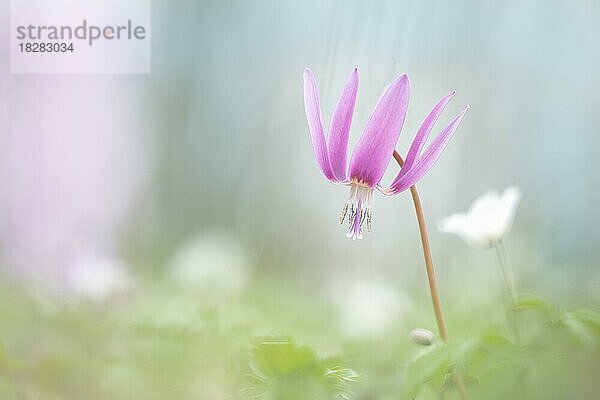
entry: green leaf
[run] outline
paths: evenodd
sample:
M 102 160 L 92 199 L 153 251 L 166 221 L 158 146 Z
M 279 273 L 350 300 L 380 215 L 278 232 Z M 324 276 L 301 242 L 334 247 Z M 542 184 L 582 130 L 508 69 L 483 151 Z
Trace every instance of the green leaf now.
M 315 365 L 317 361 L 316 354 L 310 348 L 303 346 L 298 346 L 292 341 L 288 339 L 275 339 L 261 342 L 254 347 L 252 354 L 255 366 L 266 375 L 284 376 L 301 371 L 311 370 Z
M 349 399 L 352 393 L 349 389 L 349 385 L 358 379 L 358 374 L 353 370 L 339 365 L 337 360 L 319 358 L 315 352 L 310 347 L 297 345 L 293 340 L 287 338 L 269 338 L 256 343 L 251 352 L 251 359 L 249 365 L 251 372 L 247 377 L 246 385 L 241 392 L 244 396 L 254 399 L 273 399 L 290 400 L 310 398 L 315 400 L 340 398 Z
M 562 318 L 562 322 L 565 327 L 579 339 L 586 344 L 591 345 L 597 345 L 600 341 L 600 317 L 593 310 L 587 310 L 582 309 L 575 311 L 571 311 L 565 312 Z
M 405 393 L 407 397 L 412 398 L 416 397 L 424 384 L 431 381 L 436 381 L 437 385 L 444 381 L 444 377 L 449 370 L 451 366 L 450 347 L 446 344 L 433 346 L 412 361 L 409 365 L 407 369 L 405 384 Z
M 600 331 L 600 312 L 591 309 L 585 308 L 579 308 L 574 310 L 570 311 L 570 315 L 576 318 L 582 322 L 587 324 L 594 329 Z
M 524 295 L 517 297 L 514 301 L 514 309 L 517 311 L 526 311 L 528 310 L 541 311 L 549 315 L 553 315 L 557 313 L 557 307 L 550 302 L 540 297 L 533 295 Z
M 469 360 L 470 367 L 470 371 L 473 377 L 479 380 L 487 376 L 494 376 L 506 370 L 513 370 L 521 364 L 526 354 L 525 348 L 514 344 L 503 335 L 496 332 L 488 332 L 483 334 L 479 338 L 479 342 L 476 351 L 473 352 L 472 356 Z
M 325 374 L 326 377 L 332 377 L 345 382 L 355 382 L 358 378 L 358 374 L 354 370 L 347 368 L 337 366 L 327 370 Z

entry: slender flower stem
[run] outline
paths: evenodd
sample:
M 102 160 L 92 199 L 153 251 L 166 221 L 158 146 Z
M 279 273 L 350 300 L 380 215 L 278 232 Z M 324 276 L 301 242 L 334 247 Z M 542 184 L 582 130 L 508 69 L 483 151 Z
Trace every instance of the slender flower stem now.
M 517 313 L 514 308 L 514 304 L 516 296 L 514 278 L 506 250 L 502 240 L 500 240 L 494 246 L 497 255 L 501 290 L 505 303 L 505 309 L 509 330 L 509 334 L 517 345 L 521 345 L 521 340 Z M 513 386 L 514 398 L 519 399 L 523 397 L 524 389 L 524 382 L 523 377 L 525 372 L 522 367 L 514 370 L 514 384 Z
M 423 209 L 417 189 L 415 184 L 410 189 L 417 217 L 421 239 L 428 281 L 435 315 L 440 337 L 444 342 L 448 342 L 448 332 L 441 304 L 431 252 Z M 464 400 L 468 398 L 462 378 L 458 375 L 454 375 L 455 383 L 461 398 Z M 393 157 L 402 169 L 404 161 L 398 152 L 394 149 Z
M 502 291 L 504 298 L 507 317 L 507 321 L 509 325 L 509 329 L 513 338 L 518 345 L 520 342 L 520 334 L 517 321 L 517 316 L 513 306 L 515 299 L 515 291 L 513 274 L 509 265 L 507 253 L 502 241 L 500 241 L 494 245 L 498 262 L 499 273 L 501 281 L 501 286 L 504 286 Z
M 425 219 L 421 202 L 416 186 L 412 186 L 410 189 L 417 217 L 423 250 L 427 274 L 433 305 L 434 311 L 439 332 L 441 338 L 444 342 L 448 342 L 448 333 L 442 308 L 438 289 L 437 285 L 437 281 L 433 264 L 427 230 Z M 404 161 L 396 150 L 393 155 L 400 167 L 404 166 Z

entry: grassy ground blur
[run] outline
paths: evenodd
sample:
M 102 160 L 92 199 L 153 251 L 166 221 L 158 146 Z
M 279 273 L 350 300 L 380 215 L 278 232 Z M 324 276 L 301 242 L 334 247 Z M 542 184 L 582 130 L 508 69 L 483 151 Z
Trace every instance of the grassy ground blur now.
M 225 295 L 175 283 L 161 276 L 148 276 L 140 280 L 132 292 L 103 304 L 81 301 L 49 301 L 21 289 L 4 287 L 0 292 L 0 399 L 245 399 L 322 399 L 351 398 L 355 399 L 458 398 L 449 375 L 452 371 L 460 373 L 472 398 L 593 399 L 600 389 L 596 374 L 600 367 L 600 315 L 586 308 L 562 309 L 533 296 L 524 297 L 518 302 L 521 345 L 506 339 L 504 326 L 489 322 L 503 313 L 499 303 L 489 303 L 477 308 L 459 310 L 447 308 L 453 339 L 448 345 L 419 346 L 408 338 L 409 329 L 431 321 L 429 308 L 413 309 L 377 335 L 354 337 L 340 329 L 338 312 L 318 295 L 309 282 L 273 274 L 265 277 L 255 276 L 242 291 Z

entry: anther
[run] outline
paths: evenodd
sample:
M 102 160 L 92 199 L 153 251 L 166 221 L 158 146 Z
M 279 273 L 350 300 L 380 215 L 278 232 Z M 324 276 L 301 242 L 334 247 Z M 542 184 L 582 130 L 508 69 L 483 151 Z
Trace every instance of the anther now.
M 340 225 L 343 224 L 343 223 L 348 212 L 349 205 L 346 203 L 342 211 L 339 222 Z

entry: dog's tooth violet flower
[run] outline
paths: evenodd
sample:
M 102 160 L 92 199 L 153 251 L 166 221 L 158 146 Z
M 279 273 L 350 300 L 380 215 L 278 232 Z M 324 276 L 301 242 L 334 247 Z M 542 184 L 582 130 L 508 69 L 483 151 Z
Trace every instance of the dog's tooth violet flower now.
M 521 193 L 517 187 L 509 187 L 501 194 L 494 191 L 490 191 L 475 200 L 470 207 L 468 213 L 457 213 L 450 216 L 438 223 L 438 229 L 443 232 L 457 235 L 468 243 L 477 247 L 486 248 L 490 247 L 499 242 L 510 231 L 518 204 L 521 198 Z
M 352 239 L 363 238 L 362 229 L 366 223 L 367 230 L 371 229 L 373 191 L 375 188 L 385 195 L 396 195 L 411 187 L 433 166 L 463 118 L 468 106 L 435 138 L 426 150 L 421 151 L 433 126 L 455 92 L 450 93 L 439 101 L 423 122 L 408 152 L 404 166 L 388 188 L 382 188 L 379 184 L 392 156 L 405 120 L 409 101 L 410 85 L 408 76 L 404 74 L 392 82 L 383 94 L 371 115 L 355 148 L 348 167 L 347 162 L 348 139 L 358 87 L 358 72 L 356 68 L 351 72 L 331 117 L 328 136 L 326 139 L 322 121 L 319 95 L 315 78 L 311 70 L 304 69 L 304 97 L 305 109 L 313 146 L 318 164 L 326 178 L 332 182 L 350 186 L 350 194 L 341 214 L 340 223 L 348 218 L 350 227 L 347 236 Z

